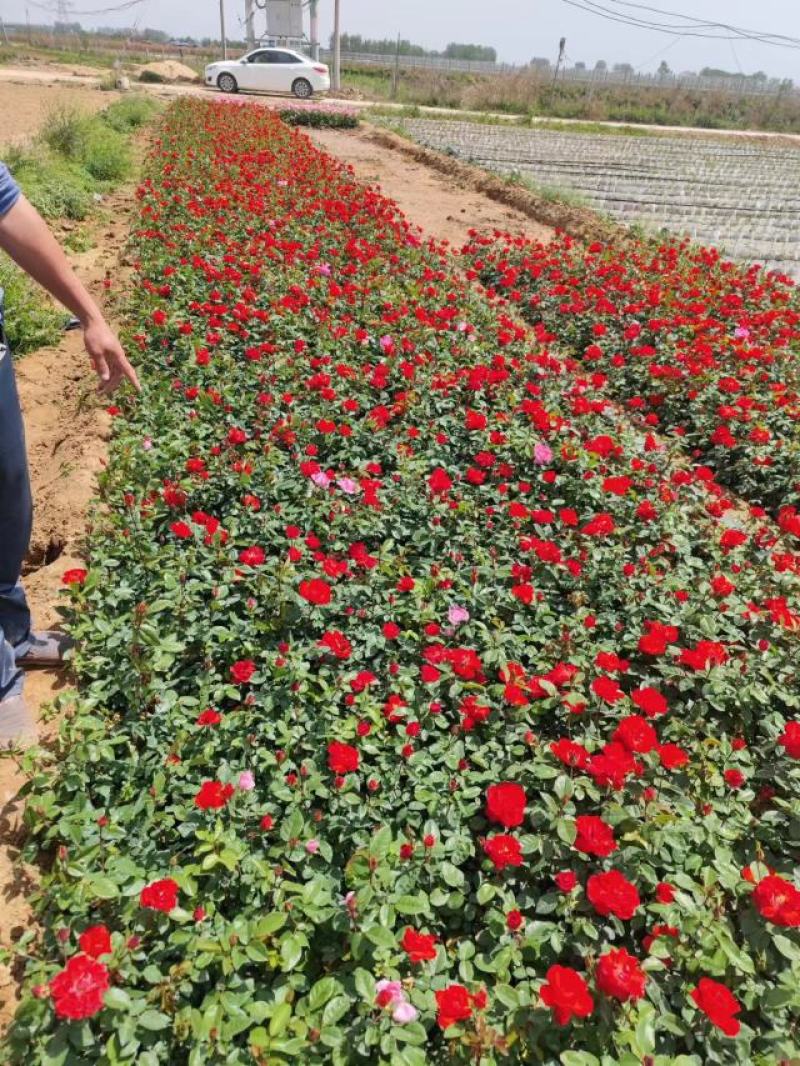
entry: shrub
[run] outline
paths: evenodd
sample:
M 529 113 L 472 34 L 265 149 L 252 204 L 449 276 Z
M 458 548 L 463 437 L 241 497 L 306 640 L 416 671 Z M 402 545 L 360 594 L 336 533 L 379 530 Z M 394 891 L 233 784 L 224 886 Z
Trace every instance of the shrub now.
M 70 161 L 82 163 L 86 156 L 88 137 L 92 119 L 83 112 L 72 106 L 60 105 L 55 107 L 47 114 L 40 133 L 40 139 L 55 153 Z
M 129 133 L 139 129 L 151 120 L 158 109 L 158 104 L 147 96 L 139 95 L 125 97 L 115 102 L 102 112 L 102 120 L 113 129 L 120 133 Z
M 40 902 L 45 926 L 7 1049 L 9 1063 L 276 1064 L 415 1066 L 545 1062 L 768 1065 L 795 1054 L 800 982 L 800 894 L 793 883 L 800 797 L 797 641 L 800 559 L 778 549 L 772 524 L 734 509 L 716 483 L 678 464 L 658 442 L 616 416 L 595 376 L 557 358 L 461 275 L 445 249 L 422 239 L 392 204 L 263 108 L 185 100 L 169 110 L 141 190 L 131 307 L 147 402 L 122 404 L 86 569 L 67 573 L 84 699 L 63 727 L 58 751 L 30 784 L 28 853 L 50 857 Z
M 279 113 L 281 118 L 287 125 L 316 128 L 349 129 L 357 127 L 359 123 L 358 116 L 353 112 L 330 107 L 318 106 L 319 107 L 310 106 L 306 107 L 289 107 L 280 109 Z
M 88 173 L 99 182 L 118 183 L 128 176 L 132 168 L 132 157 L 126 141 L 122 134 L 103 123 L 96 122 L 90 125 L 85 147 L 84 165 Z

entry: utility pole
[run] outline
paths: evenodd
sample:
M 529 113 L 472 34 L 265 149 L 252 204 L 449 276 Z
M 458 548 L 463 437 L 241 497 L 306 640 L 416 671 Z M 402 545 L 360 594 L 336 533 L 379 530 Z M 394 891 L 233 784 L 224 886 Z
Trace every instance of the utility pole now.
M 245 0 L 245 19 L 246 39 L 249 50 L 255 48 L 255 28 L 254 24 L 255 14 L 255 4 L 254 0 Z
M 340 0 L 334 0 L 334 59 L 333 86 L 336 91 L 341 90 L 341 54 L 340 39 L 341 35 L 340 30 Z
M 401 39 L 400 32 L 398 32 L 397 39 L 394 68 L 392 81 L 391 92 L 392 101 L 397 98 L 399 77 L 400 53 L 400 47 Z
M 566 37 L 561 37 L 559 44 L 559 53 L 554 75 L 554 83 L 556 82 L 560 71 L 565 61 Z
M 225 26 L 224 0 L 219 0 L 220 28 L 220 36 L 223 56 L 223 60 L 227 60 L 227 44 Z
M 318 0 L 309 0 L 310 28 L 310 33 L 311 55 L 315 61 L 319 61 L 320 46 L 319 35 L 318 12 Z

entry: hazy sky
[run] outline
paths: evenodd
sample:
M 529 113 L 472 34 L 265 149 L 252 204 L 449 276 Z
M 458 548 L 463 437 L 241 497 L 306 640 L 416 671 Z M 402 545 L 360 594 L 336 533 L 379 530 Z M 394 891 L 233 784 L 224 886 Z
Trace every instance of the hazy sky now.
M 800 51 L 751 43 L 703 40 L 686 37 L 679 39 L 656 32 L 622 26 L 569 6 L 562 0 L 394 0 L 342 0 L 342 29 L 367 36 L 393 37 L 398 33 L 430 48 L 443 48 L 450 40 L 494 45 L 501 60 L 524 63 L 533 56 L 556 57 L 559 36 L 566 35 L 568 58 L 592 65 L 600 58 L 652 71 L 664 58 L 675 71 L 712 66 L 751 73 L 761 68 L 771 75 L 800 79 Z M 653 7 L 766 32 L 800 37 L 800 0 L 638 0 Z M 139 25 L 161 28 L 175 35 L 211 36 L 218 33 L 218 0 L 144 0 L 134 11 L 139 13 Z M 130 12 L 80 18 L 84 25 L 130 25 L 134 16 Z M 230 35 L 237 34 L 245 0 L 224 0 Z M 25 20 L 25 0 L 0 0 L 0 11 L 8 20 Z M 333 0 L 319 0 L 323 38 L 326 42 L 332 26 Z M 39 4 L 54 6 L 56 0 L 30 0 L 31 21 L 50 20 Z M 90 10 L 112 5 L 120 0 L 73 0 L 75 10 Z M 670 19 L 629 8 L 630 12 L 662 22 Z M 600 0 L 606 8 L 618 7 L 616 0 Z

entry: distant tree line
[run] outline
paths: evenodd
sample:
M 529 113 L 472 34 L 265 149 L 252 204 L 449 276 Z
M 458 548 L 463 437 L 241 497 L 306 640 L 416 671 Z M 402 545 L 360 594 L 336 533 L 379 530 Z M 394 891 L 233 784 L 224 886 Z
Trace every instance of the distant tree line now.
M 340 46 L 343 53 L 362 53 L 391 56 L 399 52 L 401 56 L 441 57 L 462 60 L 492 62 L 496 62 L 497 54 L 495 48 L 475 44 L 449 43 L 443 52 L 427 49 L 406 39 L 397 40 L 388 38 L 380 39 L 365 38 L 358 34 L 343 33 L 340 38 Z M 331 37 L 331 49 L 333 46 L 333 38 Z

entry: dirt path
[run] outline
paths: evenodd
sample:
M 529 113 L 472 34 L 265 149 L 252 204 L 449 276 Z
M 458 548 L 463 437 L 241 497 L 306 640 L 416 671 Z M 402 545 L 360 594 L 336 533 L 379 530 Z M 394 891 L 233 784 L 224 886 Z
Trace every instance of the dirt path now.
M 68 568 L 81 565 L 80 544 L 85 528 L 87 509 L 95 491 L 95 478 L 104 461 L 110 420 L 95 392 L 93 376 L 78 332 L 68 332 L 57 347 L 30 354 L 17 362 L 17 377 L 25 417 L 29 459 L 36 509 L 32 546 L 25 582 L 35 621 L 40 628 L 57 624 L 62 573 Z M 35 883 L 35 874 L 14 866 L 22 839 L 23 799 L 18 795 L 25 777 L 11 761 L 3 758 L 0 762 L 0 947 L 9 947 L 32 922 L 28 900 Z M 107 268 L 113 275 L 128 228 L 133 199 L 129 189 L 109 197 L 88 229 L 96 244 L 90 251 L 71 257 L 73 264 L 98 298 L 103 294 L 103 282 Z M 42 670 L 27 677 L 26 698 L 40 713 L 66 686 L 69 680 L 62 674 Z M 16 981 L 8 969 L 0 965 L 0 1029 L 9 1019 L 16 1004 Z M 42 725 L 42 739 L 52 737 L 56 727 L 52 721 Z
M 438 173 L 424 164 L 413 160 L 386 146 L 374 143 L 363 130 L 321 130 L 311 133 L 312 141 L 326 151 L 352 166 L 357 178 L 368 183 L 380 185 L 383 192 L 396 202 L 411 222 L 419 226 L 428 234 L 450 242 L 454 246 L 464 245 L 470 228 L 498 228 L 523 233 L 534 239 L 548 239 L 554 235 L 552 230 L 531 220 L 527 215 L 493 201 L 483 194 L 457 182 L 455 178 Z
M 75 107 L 84 111 L 98 111 L 108 106 L 122 94 L 109 92 L 81 85 L 66 84 L 52 85 L 33 84 L 29 85 L 0 84 L 0 148 L 25 143 L 37 131 L 49 112 L 57 107 Z

